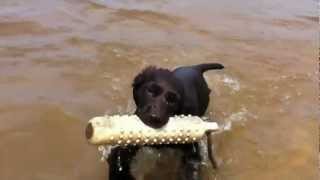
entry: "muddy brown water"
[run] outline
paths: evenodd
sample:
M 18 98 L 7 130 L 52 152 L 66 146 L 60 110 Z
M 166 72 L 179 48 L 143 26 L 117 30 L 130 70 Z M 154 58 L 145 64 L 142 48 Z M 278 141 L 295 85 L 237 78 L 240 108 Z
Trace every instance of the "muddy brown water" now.
M 61 180 L 90 179 L 98 180 L 107 179 L 107 165 L 99 161 L 99 155 L 96 148 L 87 144 L 84 137 L 84 128 L 89 118 L 106 113 L 126 113 L 134 110 L 131 92 L 131 83 L 133 78 L 140 70 L 149 65 L 156 65 L 169 68 L 203 62 L 221 62 L 227 67 L 224 71 L 212 71 L 205 74 L 213 93 L 207 115 L 222 125 L 232 125 L 231 129 L 215 136 L 216 155 L 220 165 L 217 172 L 207 168 L 206 179 L 225 180 L 245 180 L 249 179 L 274 180 L 318 180 L 318 122 L 319 114 L 317 104 L 318 55 L 316 1 L 311 0 L 299 1 L 277 0 L 272 2 L 265 0 L 254 2 L 242 0 L 178 0 L 174 1 L 162 0 L 107 0 L 103 1 L 75 0 L 1 0 L 0 5 L 0 160 L 0 180 Z

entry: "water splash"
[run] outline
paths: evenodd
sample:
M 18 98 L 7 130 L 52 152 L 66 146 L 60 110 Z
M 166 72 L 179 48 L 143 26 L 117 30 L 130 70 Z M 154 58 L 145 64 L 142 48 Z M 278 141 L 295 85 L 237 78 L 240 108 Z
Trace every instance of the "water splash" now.
M 238 112 L 233 113 L 228 117 L 225 119 L 225 123 L 222 125 L 222 129 L 221 132 L 224 131 L 230 131 L 232 128 L 233 123 L 238 123 L 242 126 L 244 126 L 248 119 L 249 118 L 257 119 L 258 117 L 250 112 L 248 110 L 246 107 L 242 107 Z
M 100 145 L 99 147 L 98 145 L 98 150 L 101 155 L 100 159 L 102 163 L 103 162 L 107 162 L 106 161 L 108 158 L 110 154 L 113 147 L 112 146 L 108 146 Z
M 226 86 L 227 86 L 232 90 L 232 94 L 233 93 L 240 91 L 240 85 L 239 81 L 227 75 L 224 75 L 222 80 Z

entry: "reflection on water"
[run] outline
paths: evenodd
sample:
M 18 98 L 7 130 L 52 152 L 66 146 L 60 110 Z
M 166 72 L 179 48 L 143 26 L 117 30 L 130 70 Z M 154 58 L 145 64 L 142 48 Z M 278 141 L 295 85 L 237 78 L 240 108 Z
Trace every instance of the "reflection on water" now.
M 5 0 L 0 2 L 0 130 L 1 138 L 0 175 L 1 179 L 29 180 L 42 179 L 107 179 L 107 166 L 99 161 L 97 149 L 87 144 L 84 139 L 83 129 L 90 117 L 107 113 L 119 113 L 132 112 L 134 107 L 131 94 L 131 82 L 135 74 L 148 65 L 157 65 L 169 68 L 202 62 L 220 62 L 226 66 L 225 72 L 206 72 L 206 77 L 213 92 L 207 116 L 215 119 L 228 130 L 214 136 L 215 151 L 220 167 L 217 171 L 207 168 L 204 176 L 208 179 L 277 179 L 281 180 L 306 179 L 317 179 L 317 132 L 317 99 L 316 84 L 318 73 L 316 65 L 316 34 L 317 22 L 315 1 L 265 1 L 249 2 L 242 0 L 231 1 L 193 0 L 166 1 L 126 0 L 110 1 L 69 0 L 47 1 L 34 0 L 20 1 Z

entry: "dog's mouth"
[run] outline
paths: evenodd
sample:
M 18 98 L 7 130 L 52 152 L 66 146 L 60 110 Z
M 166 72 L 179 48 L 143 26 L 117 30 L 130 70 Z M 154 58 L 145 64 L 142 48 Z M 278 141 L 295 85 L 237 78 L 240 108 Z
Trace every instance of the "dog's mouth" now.
M 142 122 L 148 126 L 153 128 L 158 129 L 166 125 L 169 120 L 169 117 L 165 118 L 162 118 L 157 116 L 153 114 L 149 115 L 143 115 L 139 113 L 137 113 L 138 117 L 140 118 Z

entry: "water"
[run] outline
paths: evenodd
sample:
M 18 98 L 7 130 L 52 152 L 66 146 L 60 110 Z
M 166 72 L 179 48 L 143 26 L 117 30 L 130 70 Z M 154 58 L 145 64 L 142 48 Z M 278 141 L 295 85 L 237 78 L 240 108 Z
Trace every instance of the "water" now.
M 217 171 L 207 170 L 205 178 L 226 180 L 257 179 L 268 179 L 290 180 L 301 179 L 316 180 L 318 175 L 318 135 L 317 81 L 318 77 L 317 56 L 317 32 L 316 1 L 311 0 L 301 1 L 264 1 L 250 2 L 242 0 L 231 1 L 203 0 L 179 0 L 175 1 L 159 0 L 152 1 L 140 0 L 95 1 L 83 0 L 59 0 L 55 1 L 41 0 L 2 0 L 0 4 L 0 132 L 0 179 L 5 180 L 67 179 L 107 179 L 107 166 L 99 161 L 100 156 L 96 148 L 87 144 L 84 137 L 84 128 L 89 118 L 106 113 L 119 113 L 132 112 L 134 108 L 131 91 L 132 78 L 146 65 L 157 65 L 169 68 L 203 62 L 221 62 L 227 67 L 223 72 L 213 71 L 206 73 L 206 77 L 213 92 L 207 116 L 215 119 L 229 130 L 214 136 L 217 157 L 220 167 Z

